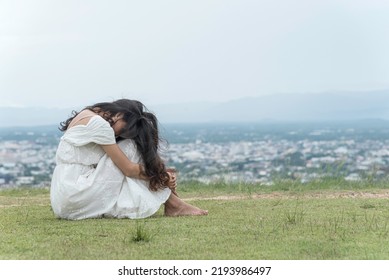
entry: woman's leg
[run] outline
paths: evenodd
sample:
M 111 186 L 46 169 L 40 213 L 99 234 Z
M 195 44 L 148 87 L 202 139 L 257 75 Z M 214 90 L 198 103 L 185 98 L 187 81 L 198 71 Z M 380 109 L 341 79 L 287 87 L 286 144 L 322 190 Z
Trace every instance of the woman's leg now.
M 179 197 L 172 193 L 168 199 L 165 203 L 165 216 L 194 216 L 207 215 L 208 211 L 207 210 L 203 210 L 187 203 L 180 199 Z

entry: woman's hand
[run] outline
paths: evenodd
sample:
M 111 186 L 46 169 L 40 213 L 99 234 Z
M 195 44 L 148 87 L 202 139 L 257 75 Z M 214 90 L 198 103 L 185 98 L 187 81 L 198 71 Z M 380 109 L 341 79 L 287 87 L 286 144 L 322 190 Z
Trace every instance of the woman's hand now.
M 167 173 L 169 177 L 169 181 L 168 181 L 167 185 L 174 195 L 175 194 L 177 197 L 178 195 L 176 191 L 177 183 L 177 179 L 176 172 L 174 171 L 168 170 Z

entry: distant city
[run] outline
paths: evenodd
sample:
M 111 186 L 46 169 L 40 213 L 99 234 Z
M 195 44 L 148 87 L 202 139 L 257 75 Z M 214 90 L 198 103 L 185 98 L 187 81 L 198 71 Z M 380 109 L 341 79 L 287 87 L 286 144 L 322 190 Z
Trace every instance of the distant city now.
M 241 182 L 271 185 L 277 180 L 284 179 L 297 180 L 303 183 L 326 177 L 335 177 L 350 181 L 368 179 L 379 180 L 386 179 L 389 174 L 389 121 L 349 121 L 351 122 L 281 123 L 274 122 L 250 123 L 176 124 L 161 125 L 161 132 L 166 142 L 162 154 L 168 166 L 177 168 L 181 181 L 197 181 L 208 183 L 220 181 L 231 182 Z M 55 166 L 55 155 L 57 146 L 62 133 L 54 126 L 40 126 L 42 127 L 10 128 L 0 128 L 0 188 L 8 188 L 17 186 L 50 187 L 51 175 Z

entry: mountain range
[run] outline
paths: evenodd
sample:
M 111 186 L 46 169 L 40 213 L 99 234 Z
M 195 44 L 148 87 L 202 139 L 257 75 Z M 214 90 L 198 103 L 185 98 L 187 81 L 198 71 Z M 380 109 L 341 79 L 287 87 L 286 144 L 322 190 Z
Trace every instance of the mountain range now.
M 314 122 L 319 121 L 350 121 L 370 119 L 389 119 L 389 90 L 378 90 L 376 91 L 342 92 L 302 93 L 296 93 L 274 94 L 256 97 L 247 97 L 229 101 L 211 102 L 203 102 L 157 105 L 148 108 L 156 114 L 161 123 L 243 122 L 278 121 Z M 74 108 L 47 108 L 27 107 L 21 108 L 0 106 L 0 127 L 50 125 L 57 124 L 66 119 Z

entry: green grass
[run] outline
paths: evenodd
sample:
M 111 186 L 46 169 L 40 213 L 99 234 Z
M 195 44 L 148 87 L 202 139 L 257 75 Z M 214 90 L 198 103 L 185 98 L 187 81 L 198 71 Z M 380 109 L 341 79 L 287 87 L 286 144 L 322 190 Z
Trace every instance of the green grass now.
M 54 217 L 50 207 L 48 190 L 17 189 L 0 191 L 0 259 L 137 259 L 141 260 L 164 259 L 266 259 L 273 260 L 374 259 L 389 259 L 389 191 L 384 183 L 365 182 L 349 183 L 338 180 L 326 179 L 316 183 L 304 184 L 281 181 L 272 186 L 262 186 L 250 184 L 229 184 L 221 183 L 210 185 L 195 183 L 188 183 L 181 186 L 182 198 L 192 198 L 192 204 L 209 210 L 210 216 L 169 218 L 163 216 L 161 211 L 151 218 L 140 220 L 114 219 L 94 219 L 78 221 L 59 220 Z M 205 199 L 218 196 L 220 199 Z

